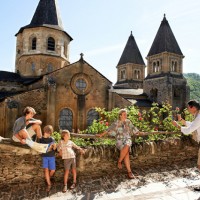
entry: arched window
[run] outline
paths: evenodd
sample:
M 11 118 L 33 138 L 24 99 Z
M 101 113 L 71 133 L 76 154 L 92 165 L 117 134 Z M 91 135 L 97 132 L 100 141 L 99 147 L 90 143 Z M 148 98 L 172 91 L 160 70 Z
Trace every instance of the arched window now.
M 54 51 L 55 51 L 55 42 L 54 38 L 50 37 L 49 36 L 48 41 L 47 50 Z
M 153 72 L 156 72 L 157 71 L 156 62 L 153 62 Z
M 134 78 L 136 79 L 140 79 L 141 78 L 140 75 L 141 77 L 140 70 L 135 70 L 134 73 Z
M 161 67 L 161 61 L 157 60 L 159 61 L 154 61 L 153 64 L 153 72 L 161 72 L 162 68 L 161 69 L 162 65 Z
M 157 62 L 157 72 L 161 71 L 160 70 L 160 64 L 158 60 Z
M 62 110 L 61 110 L 59 118 L 59 126 L 61 130 L 62 128 L 62 130 L 66 129 L 70 131 L 72 131 L 73 119 L 73 114 L 71 110 L 66 108 Z
M 178 71 L 177 66 L 177 61 L 172 61 L 171 63 L 171 67 L 170 68 L 172 72 L 177 72 Z
M 36 50 L 37 42 L 37 40 L 35 36 L 32 40 L 32 45 L 31 49 L 34 50 Z
M 87 114 L 87 126 L 89 126 L 93 124 L 91 123 L 95 120 L 98 120 L 99 118 L 99 113 L 94 109 L 93 109 L 89 110 L 89 112 Z
M 175 60 L 174 65 L 174 71 L 177 72 L 177 62 Z
M 31 63 L 31 71 L 34 72 L 35 72 L 35 64 L 33 63 Z
M 53 71 L 53 67 L 51 63 L 49 63 L 47 67 L 47 71 L 48 73 Z
M 121 79 L 125 79 L 126 77 L 125 70 L 122 70 L 121 73 Z

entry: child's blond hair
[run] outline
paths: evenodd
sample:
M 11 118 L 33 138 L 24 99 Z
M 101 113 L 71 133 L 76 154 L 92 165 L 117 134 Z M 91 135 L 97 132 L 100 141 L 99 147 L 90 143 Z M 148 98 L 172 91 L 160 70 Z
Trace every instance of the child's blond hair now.
M 62 130 L 61 133 L 61 139 L 63 140 L 65 135 L 67 134 L 69 137 L 70 139 L 70 134 L 69 130 Z
M 43 129 L 44 133 L 47 133 L 52 134 L 53 132 L 53 127 L 50 125 L 46 125 Z

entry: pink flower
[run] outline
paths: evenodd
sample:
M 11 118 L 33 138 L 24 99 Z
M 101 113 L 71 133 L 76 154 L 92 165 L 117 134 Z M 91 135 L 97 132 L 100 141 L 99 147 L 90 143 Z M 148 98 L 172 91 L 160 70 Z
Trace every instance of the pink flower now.
M 109 126 L 109 123 L 107 122 L 104 124 L 107 126 Z
M 143 118 L 141 117 L 137 118 L 141 121 Z
M 139 112 L 138 111 L 138 116 L 141 117 L 143 115 Z

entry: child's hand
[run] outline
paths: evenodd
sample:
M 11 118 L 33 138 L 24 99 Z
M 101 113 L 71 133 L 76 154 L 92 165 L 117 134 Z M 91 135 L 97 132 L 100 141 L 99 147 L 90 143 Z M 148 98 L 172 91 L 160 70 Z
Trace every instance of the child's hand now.
M 85 154 L 86 150 L 85 150 L 81 148 L 80 151 L 81 154 Z
M 173 119 L 172 124 L 177 127 L 178 125 L 178 123 L 174 120 Z
M 103 134 L 97 134 L 94 136 L 96 136 L 100 138 L 104 136 Z
M 52 145 L 53 149 L 55 150 L 57 148 L 57 144 L 55 143 L 53 144 Z

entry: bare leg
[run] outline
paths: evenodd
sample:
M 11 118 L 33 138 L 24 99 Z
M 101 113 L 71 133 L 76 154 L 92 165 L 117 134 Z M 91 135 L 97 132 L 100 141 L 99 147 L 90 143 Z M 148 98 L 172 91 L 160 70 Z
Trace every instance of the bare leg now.
M 36 124 L 34 124 L 33 123 L 32 128 L 36 133 L 37 138 L 41 138 L 42 137 L 42 133 L 40 125 Z
M 129 148 L 131 148 L 127 145 L 123 146 L 125 147 L 120 151 L 120 156 L 118 160 L 118 168 L 121 169 L 122 168 L 121 163 L 125 157 L 128 152 L 129 154 Z
M 131 179 L 135 178 L 135 177 L 132 172 L 131 169 L 130 164 L 130 160 L 129 151 L 124 158 L 124 162 L 127 169 L 129 179 L 130 178 Z
M 131 172 L 130 161 L 129 152 L 128 152 L 125 157 L 124 160 L 124 162 L 128 172 Z
M 50 176 L 49 169 L 48 168 L 44 168 L 45 180 L 46 178 L 47 185 L 51 186 L 49 185 L 51 185 Z
M 69 173 L 69 169 L 66 169 L 64 173 L 64 186 L 62 191 L 64 194 L 67 190 L 67 184 Z
M 21 139 L 25 139 L 28 138 L 28 132 L 24 129 L 21 130 L 17 133 L 19 134 L 15 134 L 18 135 Z M 16 137 L 17 137 L 18 136 L 16 136 Z
M 76 168 L 72 168 L 73 179 L 73 183 L 70 188 L 70 189 L 74 189 L 76 186 L 76 177 L 77 175 Z
M 50 178 L 54 175 L 55 171 L 56 170 L 50 170 L 49 174 L 50 176 Z
M 67 169 L 66 168 L 64 175 L 64 185 L 68 185 L 67 184 L 69 174 L 69 170 Z
M 28 134 L 28 132 L 24 129 L 20 130 L 16 135 L 15 133 L 15 137 L 19 139 L 22 144 L 26 144 L 25 139 L 29 137 Z
M 76 168 L 72 168 L 73 180 L 74 183 L 76 183 L 76 177 L 77 175 Z

